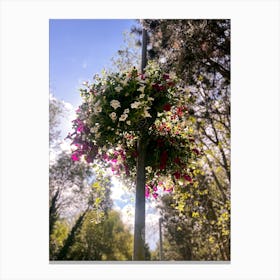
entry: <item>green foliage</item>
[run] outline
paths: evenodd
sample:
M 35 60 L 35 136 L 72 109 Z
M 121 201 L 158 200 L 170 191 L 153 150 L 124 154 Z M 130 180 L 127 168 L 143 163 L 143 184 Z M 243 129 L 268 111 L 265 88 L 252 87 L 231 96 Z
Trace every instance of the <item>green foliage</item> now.
M 119 213 L 111 210 L 101 221 L 96 212 L 97 211 L 90 211 L 86 216 L 82 227 L 79 234 L 76 237 L 75 243 L 72 247 L 70 253 L 70 259 L 75 260 L 132 260 L 132 236 L 129 231 L 125 227 L 121 220 Z
M 50 251 L 50 259 L 54 259 L 56 254 L 60 251 L 63 246 L 64 242 L 67 237 L 69 233 L 69 227 L 68 223 L 64 220 L 59 220 L 55 222 L 54 229 L 51 235 L 50 236 L 50 245 L 49 243 Z
M 61 152 L 57 157 L 54 163 L 50 165 L 49 172 L 49 203 L 50 207 L 57 210 L 54 212 L 50 211 L 50 219 L 56 216 L 67 217 L 67 213 L 71 207 L 71 209 L 76 211 L 80 211 L 86 208 L 88 203 L 87 192 L 87 180 L 93 175 L 92 171 L 90 167 L 81 162 L 76 164 L 71 159 L 71 155 L 65 152 Z
M 191 248 L 191 259 L 202 260 L 230 260 L 230 254 L 230 20 L 144 20 L 143 24 L 148 29 L 150 36 L 150 49 L 149 54 L 150 58 L 161 62 L 161 67 L 166 71 L 174 71 L 183 83 L 180 85 L 192 93 L 192 103 L 193 114 L 189 119 L 193 124 L 193 135 L 201 153 L 194 171 L 196 182 L 186 188 L 176 188 L 171 199 L 171 207 L 163 201 L 162 212 L 165 216 L 165 249 L 166 259 L 182 259 L 181 248 Z M 180 238 L 182 231 L 189 237 L 185 240 Z M 177 219 L 174 223 L 170 222 L 168 217 L 176 217 Z

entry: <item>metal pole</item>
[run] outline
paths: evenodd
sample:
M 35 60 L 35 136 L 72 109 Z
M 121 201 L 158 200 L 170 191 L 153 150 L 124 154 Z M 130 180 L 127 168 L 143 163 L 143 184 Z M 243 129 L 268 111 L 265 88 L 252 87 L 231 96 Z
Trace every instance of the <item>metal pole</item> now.
M 143 134 L 141 130 L 137 145 L 137 153 L 138 151 L 136 170 L 136 187 L 135 210 L 134 235 L 134 243 L 133 260 L 145 260 L 145 167 L 146 145 L 146 140 Z M 144 73 L 144 69 L 147 62 L 147 58 L 146 54 L 147 50 L 147 31 L 143 28 L 142 41 L 142 51 L 141 72 Z
M 147 30 L 143 28 L 142 33 L 142 51 L 141 68 L 141 72 L 144 73 L 144 68 L 146 67 L 147 61 Z
M 160 260 L 163 260 L 163 253 L 162 238 L 162 224 L 163 218 L 159 218 L 159 239 L 160 245 L 159 243 L 160 247 L 160 253 L 159 251 L 160 255 L 159 253 Z

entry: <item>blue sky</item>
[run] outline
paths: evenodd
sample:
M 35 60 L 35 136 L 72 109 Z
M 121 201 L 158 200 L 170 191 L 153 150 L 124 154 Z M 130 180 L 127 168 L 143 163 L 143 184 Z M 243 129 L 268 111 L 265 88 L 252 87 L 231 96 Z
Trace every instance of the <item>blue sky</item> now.
M 83 81 L 87 80 L 91 81 L 94 74 L 102 72 L 100 71 L 109 66 L 112 58 L 123 44 L 123 32 L 130 30 L 131 26 L 136 25 L 136 21 L 131 19 L 127 20 L 109 20 L 111 19 L 101 20 L 97 19 L 91 20 L 82 19 L 70 20 L 59 20 L 55 19 L 49 21 L 49 40 L 50 84 L 50 91 L 58 98 L 70 103 L 75 107 L 80 104 L 79 89 Z

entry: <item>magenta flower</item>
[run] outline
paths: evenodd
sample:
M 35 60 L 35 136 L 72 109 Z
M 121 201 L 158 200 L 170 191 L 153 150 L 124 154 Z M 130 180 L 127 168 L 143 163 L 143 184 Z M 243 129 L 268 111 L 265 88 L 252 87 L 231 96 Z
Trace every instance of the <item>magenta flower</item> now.
M 74 161 L 79 161 L 80 159 L 79 154 L 76 152 L 72 154 L 71 159 Z
M 177 171 L 173 174 L 176 179 L 180 179 L 181 178 L 181 174 Z
M 173 191 L 173 187 L 169 189 L 164 188 L 164 191 L 169 193 Z
M 168 74 L 163 74 L 163 78 L 166 80 L 168 80 L 170 78 Z
M 184 177 L 184 179 L 190 182 L 192 182 L 192 178 L 188 175 L 186 174 L 182 176 Z
M 150 192 L 149 187 L 147 184 L 145 187 L 145 196 L 147 199 L 150 195 Z

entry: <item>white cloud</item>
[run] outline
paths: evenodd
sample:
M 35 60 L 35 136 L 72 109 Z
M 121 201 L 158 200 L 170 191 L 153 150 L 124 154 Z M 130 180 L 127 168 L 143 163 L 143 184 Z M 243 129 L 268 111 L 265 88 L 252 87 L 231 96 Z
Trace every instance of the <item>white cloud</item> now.
M 151 250 L 154 250 L 159 239 L 159 221 L 160 215 L 158 211 L 155 206 L 157 202 L 151 201 L 153 202 L 146 202 L 146 216 L 145 220 L 146 224 L 145 228 L 146 236 L 146 242 L 148 243 Z M 123 222 L 129 229 L 132 234 L 134 233 L 134 226 L 135 210 L 135 206 L 134 204 L 130 202 L 125 205 L 125 206 L 121 208 L 120 206 L 116 205 L 114 206 L 115 210 L 117 210 L 121 213 L 121 217 Z M 116 195 L 115 197 L 120 197 L 121 199 L 121 192 L 122 191 L 118 192 L 119 196 Z
M 59 147 L 60 147 L 61 150 L 69 153 L 70 151 L 71 153 L 71 147 L 69 142 L 63 139 L 60 143 Z
M 74 108 L 72 104 L 68 102 L 62 101 L 63 104 L 67 110 L 72 111 L 74 110 Z
M 119 200 L 124 201 L 122 197 L 125 193 L 124 187 L 118 179 L 114 176 L 111 177 L 111 181 L 113 185 L 113 187 L 111 189 L 111 198 L 114 200 Z
M 146 229 L 145 227 L 146 235 L 146 240 L 149 245 L 150 249 L 153 250 L 156 248 L 156 243 L 158 242 L 159 238 L 159 221 L 160 215 L 157 209 L 153 207 L 152 209 L 149 209 L 149 205 L 147 208 L 148 211 L 148 209 L 154 213 L 152 213 L 146 214 Z
M 134 224 L 135 208 L 132 204 L 126 204 L 121 210 L 121 214 L 122 220 L 128 227 L 131 231 L 133 233 L 134 228 Z

